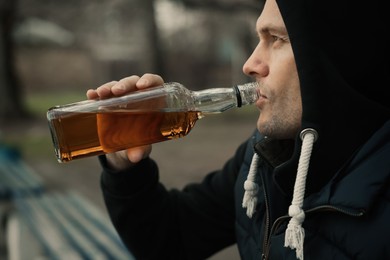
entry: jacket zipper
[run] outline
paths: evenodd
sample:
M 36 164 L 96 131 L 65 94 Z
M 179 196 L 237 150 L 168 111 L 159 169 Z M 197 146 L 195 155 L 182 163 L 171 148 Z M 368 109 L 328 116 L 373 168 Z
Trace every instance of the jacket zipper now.
M 268 204 L 267 198 L 265 198 L 266 210 L 266 226 L 267 230 L 266 230 L 264 239 L 263 248 L 262 259 L 268 259 L 270 247 L 270 245 L 269 241 L 272 235 L 279 226 L 283 223 L 291 218 L 289 215 L 285 215 L 280 217 L 275 220 L 270 230 L 268 232 L 269 226 L 269 216 L 267 202 Z M 350 210 L 330 205 L 322 205 L 311 209 L 305 210 L 305 214 L 307 214 L 320 211 L 332 211 L 341 213 L 349 216 L 356 217 L 360 217 L 365 214 L 364 210 Z M 266 192 L 264 188 L 264 193 L 266 196 Z
M 263 174 L 264 173 L 260 174 L 260 175 L 263 188 L 264 197 L 265 205 L 265 221 L 264 236 L 262 248 L 262 258 L 263 260 L 267 259 L 268 255 L 266 249 L 268 249 L 269 248 L 268 243 L 268 241 L 270 237 L 270 224 L 269 209 L 268 196 L 266 190 Z
M 359 217 L 363 215 L 364 215 L 365 211 L 363 210 L 352 210 L 334 206 L 330 205 L 321 205 L 323 206 L 318 206 L 314 208 L 306 210 L 305 213 L 310 213 L 318 211 L 325 211 L 330 210 L 342 213 L 349 216 L 355 217 Z

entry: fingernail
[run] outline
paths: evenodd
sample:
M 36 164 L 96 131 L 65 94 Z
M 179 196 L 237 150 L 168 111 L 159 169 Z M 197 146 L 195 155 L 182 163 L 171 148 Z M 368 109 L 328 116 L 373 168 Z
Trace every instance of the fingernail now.
M 148 84 L 148 80 L 144 79 L 142 79 L 142 78 L 138 80 L 137 85 L 140 86 L 146 86 Z
M 117 84 L 113 86 L 112 89 L 117 90 L 125 90 L 125 86 L 122 84 Z

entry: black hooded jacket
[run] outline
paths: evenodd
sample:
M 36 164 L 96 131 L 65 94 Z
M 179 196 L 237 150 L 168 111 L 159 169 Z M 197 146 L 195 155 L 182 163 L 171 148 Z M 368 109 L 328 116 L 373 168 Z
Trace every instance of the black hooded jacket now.
M 317 131 L 319 137 L 314 146 L 311 159 L 308 180 L 308 190 L 315 190 L 334 175 L 334 172 L 349 160 L 370 136 L 390 118 L 390 96 L 389 92 L 390 62 L 389 48 L 378 35 L 388 35 L 390 26 L 386 26 L 383 1 L 377 0 L 371 2 L 363 1 L 338 1 L 334 4 L 322 1 L 306 0 L 289 1 L 281 0 L 277 2 L 287 28 L 295 57 L 301 88 L 303 112 L 302 121 L 302 129 L 313 128 Z M 332 161 L 326 164 L 322 161 L 329 156 L 329 151 L 332 151 Z M 299 152 L 295 151 L 292 163 L 295 167 Z M 322 177 L 321 184 L 317 179 Z M 299 141 L 296 149 L 300 149 Z M 312 184 L 313 177 L 316 184 Z
M 390 259 L 390 224 L 390 145 L 389 58 L 389 47 L 384 39 L 390 28 L 386 26 L 384 1 L 352 1 L 342 0 L 334 2 L 313 0 L 276 0 L 287 28 L 295 56 L 301 88 L 303 113 L 302 118 L 302 129 L 313 128 L 318 132 L 318 139 L 314 144 L 307 177 L 305 198 L 303 206 L 306 216 L 302 226 L 305 230 L 304 259 Z M 114 172 L 108 168 L 104 157 L 99 157 L 104 169 L 101 181 L 105 201 L 113 223 L 124 242 L 137 259 L 205 259 L 226 246 L 237 243 L 242 259 L 296 259 L 295 251 L 284 246 L 285 231 L 289 220 L 288 210 L 292 196 L 302 142 L 298 136 L 294 142 L 283 142 L 266 139 L 256 132 L 252 138 L 242 144 L 220 171 L 210 173 L 201 184 L 190 184 L 182 191 L 175 190 L 167 191 L 158 180 L 158 167 L 149 157 L 134 167 L 120 172 Z M 257 182 L 259 189 L 255 215 L 249 219 L 242 207 L 243 188 L 255 150 L 260 157 Z

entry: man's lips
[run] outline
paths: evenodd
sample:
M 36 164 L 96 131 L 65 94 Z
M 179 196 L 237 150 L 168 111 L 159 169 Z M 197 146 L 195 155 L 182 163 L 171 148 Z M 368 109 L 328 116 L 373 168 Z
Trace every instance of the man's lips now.
M 258 100 L 256 102 L 256 106 L 260 108 L 262 107 L 267 99 L 267 96 L 265 95 L 260 91 L 258 93 Z

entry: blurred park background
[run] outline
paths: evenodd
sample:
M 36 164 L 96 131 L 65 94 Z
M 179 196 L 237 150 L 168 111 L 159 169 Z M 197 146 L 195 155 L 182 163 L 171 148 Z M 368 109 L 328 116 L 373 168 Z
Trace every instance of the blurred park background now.
M 96 158 L 81 159 L 62 164 L 56 161 L 46 118 L 46 110 L 52 106 L 84 100 L 87 89 L 96 87 L 106 82 L 134 74 L 155 73 L 162 75 L 166 81 L 177 81 L 194 90 L 213 87 L 225 87 L 249 81 L 242 71 L 242 66 L 256 44 L 255 22 L 262 7 L 262 1 L 254 0 L 101 0 L 97 1 L 77 0 L 0 0 L 0 144 L 17 148 L 26 162 L 41 176 L 50 189 L 57 190 L 73 189 L 86 196 L 104 211 L 104 207 L 99 188 L 100 169 Z M 190 181 L 199 181 L 206 173 L 219 168 L 233 154 L 236 147 L 250 135 L 255 127 L 257 112 L 253 106 L 203 118 L 187 137 L 154 145 L 152 156 L 160 165 L 161 180 L 168 188 L 181 187 Z M 212 259 L 239 259 L 234 247 L 217 255 Z

